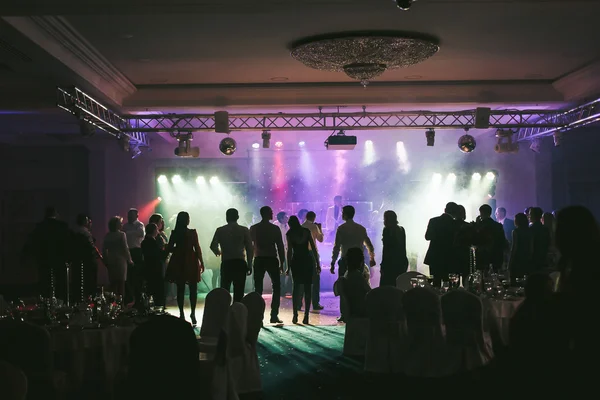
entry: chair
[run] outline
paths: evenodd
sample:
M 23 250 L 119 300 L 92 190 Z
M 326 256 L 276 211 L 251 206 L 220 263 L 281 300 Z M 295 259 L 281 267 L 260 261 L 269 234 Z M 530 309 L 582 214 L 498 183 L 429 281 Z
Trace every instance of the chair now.
M 493 359 L 494 354 L 490 337 L 483 332 L 483 306 L 480 298 L 473 294 L 463 290 L 455 290 L 441 297 L 442 314 L 446 330 L 446 341 L 448 356 L 448 368 L 455 373 L 460 373 L 477 369 L 486 365 Z
M 336 282 L 336 289 L 340 296 L 341 307 L 346 323 L 343 348 L 343 354 L 346 356 L 364 356 L 365 352 L 368 328 L 368 319 L 361 315 L 356 313 L 356 310 L 352 310 L 348 303 L 345 284 L 347 279 L 343 277 Z
M 241 379 L 238 383 L 237 388 L 238 393 L 252 393 L 262 391 L 262 386 L 260 374 L 260 367 L 258 359 L 256 346 L 259 334 L 262 328 L 262 323 L 265 310 L 265 302 L 261 295 L 255 292 L 251 292 L 244 297 L 241 302 L 245 305 L 248 311 L 246 344 L 247 342 L 247 348 L 244 357 L 235 359 L 238 362 L 242 362 L 242 367 L 243 371 Z
M 244 363 L 243 359 L 248 350 L 247 338 L 248 330 L 247 332 L 248 311 L 246 306 L 242 303 L 234 303 L 229 309 L 225 326 L 219 338 L 217 352 L 215 359 L 212 387 L 213 400 L 238 400 L 238 386 L 242 378 L 244 371 Z
M 441 306 L 439 296 L 431 289 L 418 287 L 410 290 L 405 293 L 402 301 L 406 317 L 408 337 L 406 343 L 408 348 L 405 354 L 404 373 L 409 376 L 426 378 L 431 377 L 438 377 L 448 375 L 446 348 L 442 325 Z
M 27 378 L 23 371 L 9 363 L 5 361 L 0 360 L 0 398 L 7 400 L 25 400 L 27 396 L 27 384 L 28 386 Z
M 220 332 L 224 326 L 232 299 L 230 294 L 227 290 L 220 288 L 216 288 L 209 292 L 206 297 L 200 333 L 200 338 L 197 342 L 201 353 L 210 359 L 214 356 Z
M 408 271 L 398 276 L 396 280 L 396 288 L 397 288 L 405 292 L 412 289 L 411 279 L 414 278 L 421 277 L 426 278 L 425 275 L 416 271 Z M 429 286 L 429 284 L 426 280 L 426 286 Z
M 366 295 L 367 313 L 369 319 L 365 358 L 365 371 L 379 373 L 398 373 L 403 371 L 403 357 L 406 332 L 404 314 L 402 308 L 402 301 L 403 293 L 399 289 L 389 286 L 383 286 L 372 290 Z

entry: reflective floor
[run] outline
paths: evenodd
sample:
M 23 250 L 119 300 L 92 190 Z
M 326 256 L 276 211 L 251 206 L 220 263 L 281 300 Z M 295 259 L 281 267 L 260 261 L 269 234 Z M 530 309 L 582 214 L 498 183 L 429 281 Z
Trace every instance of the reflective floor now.
M 310 324 L 317 326 L 325 326 L 338 325 L 337 320 L 339 316 L 339 297 L 335 297 L 332 292 L 321 293 L 321 305 L 324 306 L 324 310 L 310 312 Z M 292 302 L 291 298 L 286 297 L 281 299 L 279 314 L 279 318 L 282 320 L 284 325 L 291 325 L 293 315 Z M 264 322 L 265 326 L 269 326 L 270 315 L 271 307 L 271 295 L 266 293 L 263 297 L 266 303 Z M 204 298 L 199 296 L 196 312 L 196 318 L 200 327 L 202 319 Z M 178 317 L 179 311 L 174 300 L 170 300 L 166 311 Z M 190 321 L 190 310 L 187 298 L 184 309 L 186 320 Z M 302 321 L 303 311 L 299 317 Z

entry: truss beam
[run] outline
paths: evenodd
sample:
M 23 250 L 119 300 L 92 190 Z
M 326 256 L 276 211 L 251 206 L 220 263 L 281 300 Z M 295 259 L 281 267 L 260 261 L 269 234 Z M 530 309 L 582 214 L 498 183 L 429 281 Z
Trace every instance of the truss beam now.
M 516 134 L 516 141 L 529 141 L 552 135 L 557 132 L 564 132 L 600 121 L 600 98 L 592 102 L 587 103 L 572 109 L 557 113 L 553 118 L 554 127 L 535 126 L 529 127 L 522 127 Z
M 341 129 L 346 130 L 412 129 L 424 128 L 453 129 L 461 128 L 466 129 L 475 128 L 475 110 L 453 112 L 434 112 L 428 111 L 373 113 L 366 112 L 352 113 L 276 114 L 265 114 L 229 115 L 229 128 L 233 131 L 250 131 L 265 130 L 288 131 L 317 131 Z M 170 114 L 154 115 L 126 115 L 122 117 L 128 121 L 126 132 L 142 132 L 215 131 L 215 115 L 195 114 Z M 490 115 L 489 128 L 514 129 L 529 127 L 555 128 L 555 117 L 558 111 L 532 110 L 528 111 L 508 110 L 493 110 Z
M 130 131 L 127 121 L 78 88 L 66 89 L 58 87 L 57 90 L 57 106 L 71 113 L 80 119 L 89 123 L 101 130 L 119 138 L 122 136 L 128 137 L 130 146 L 135 148 L 144 147 L 149 147 L 149 142 L 147 136 L 144 132 L 134 131 Z

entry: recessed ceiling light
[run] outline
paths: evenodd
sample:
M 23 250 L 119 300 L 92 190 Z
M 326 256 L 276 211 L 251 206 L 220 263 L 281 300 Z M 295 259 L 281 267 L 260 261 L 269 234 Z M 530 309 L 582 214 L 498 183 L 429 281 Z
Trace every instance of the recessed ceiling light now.
M 270 78 L 271 81 L 278 82 L 284 82 L 289 80 L 289 78 L 285 77 L 274 77 Z
M 423 76 L 419 75 L 408 75 L 410 76 L 405 76 L 405 79 L 410 80 L 418 80 L 423 78 Z

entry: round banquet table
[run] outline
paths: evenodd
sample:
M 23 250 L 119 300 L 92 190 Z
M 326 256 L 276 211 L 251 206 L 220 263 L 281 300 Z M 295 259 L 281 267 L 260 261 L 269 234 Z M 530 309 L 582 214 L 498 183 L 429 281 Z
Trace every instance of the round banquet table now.
M 508 345 L 509 341 L 509 328 L 510 320 L 514 315 L 519 306 L 523 300 L 523 298 L 519 298 L 510 300 L 505 300 L 489 298 L 482 299 L 484 308 L 484 325 L 488 331 L 496 330 L 504 345 Z
M 111 393 L 115 379 L 127 361 L 130 335 L 135 328 L 135 326 L 111 327 L 91 329 L 72 328 L 68 329 L 55 329 L 50 331 L 52 349 L 54 356 L 54 368 L 67 374 L 69 385 L 73 390 L 81 389 L 84 383 L 87 387 L 90 383 L 96 389 Z

